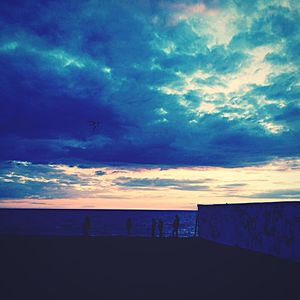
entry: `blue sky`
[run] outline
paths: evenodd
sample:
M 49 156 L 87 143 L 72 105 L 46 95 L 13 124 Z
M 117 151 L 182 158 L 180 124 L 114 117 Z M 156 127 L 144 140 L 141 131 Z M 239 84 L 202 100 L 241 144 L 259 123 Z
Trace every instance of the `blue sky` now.
M 105 177 L 103 167 L 114 166 L 131 171 L 137 168 L 150 170 L 163 167 L 168 169 L 186 167 L 246 168 L 261 165 L 267 166 L 273 161 L 290 166 L 292 160 L 297 166 L 300 149 L 300 81 L 299 77 L 300 29 L 300 4 L 298 0 L 266 1 L 212 1 L 90 1 L 0 1 L 0 60 L 1 66 L 0 83 L 0 143 L 1 177 L 2 199 L 51 198 L 76 198 L 76 192 L 68 190 L 72 184 L 85 185 L 83 179 L 69 175 L 69 185 L 40 182 L 32 187 L 32 181 L 19 184 L 20 178 L 9 177 L 17 186 L 9 188 L 12 183 L 6 180 L 20 162 L 25 178 L 43 178 L 50 180 L 66 176 L 65 171 L 74 166 L 93 169 L 98 166 L 98 176 Z M 121 179 L 115 178 L 111 181 L 114 186 L 136 189 L 136 185 L 152 186 L 153 191 L 166 186 L 200 193 L 208 190 L 210 186 L 207 182 L 195 187 L 195 178 L 172 178 L 157 178 L 156 184 L 152 178 L 132 178 L 124 182 L 124 175 L 120 175 Z M 287 190 L 295 191 L 295 187 L 287 187 L 285 182 L 274 191 L 257 190 L 251 197 L 273 193 L 275 199 Z M 59 172 L 54 166 L 65 166 Z M 231 182 L 223 184 L 247 184 Z

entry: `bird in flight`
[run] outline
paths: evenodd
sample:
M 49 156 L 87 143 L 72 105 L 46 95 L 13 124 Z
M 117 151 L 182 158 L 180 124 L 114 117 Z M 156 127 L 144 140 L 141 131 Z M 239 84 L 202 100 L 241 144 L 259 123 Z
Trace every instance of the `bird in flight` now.
M 100 123 L 99 121 L 98 121 L 93 120 L 89 121 L 89 123 L 93 130 L 97 129 L 99 127 Z

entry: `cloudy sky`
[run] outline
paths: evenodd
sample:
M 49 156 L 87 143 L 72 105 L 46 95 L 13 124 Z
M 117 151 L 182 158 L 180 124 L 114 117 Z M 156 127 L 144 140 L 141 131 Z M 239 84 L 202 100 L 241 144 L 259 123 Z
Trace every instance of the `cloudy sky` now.
M 151 0 L 115 1 L 86 0 L 80 1 L 7 1 L 0 2 L 0 207 L 145 208 L 195 209 L 197 203 L 217 203 L 300 200 L 300 2 L 296 0 L 245 0 L 155 1 Z

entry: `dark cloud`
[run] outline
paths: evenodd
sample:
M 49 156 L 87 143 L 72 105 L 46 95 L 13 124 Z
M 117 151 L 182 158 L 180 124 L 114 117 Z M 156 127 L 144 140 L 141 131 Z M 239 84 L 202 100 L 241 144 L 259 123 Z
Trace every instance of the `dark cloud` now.
M 152 188 L 150 189 L 159 188 L 163 188 L 167 187 L 173 189 L 191 191 L 196 191 L 207 190 L 210 188 L 206 185 L 202 185 L 207 181 L 203 180 L 184 180 L 166 179 L 158 178 L 154 179 L 144 178 L 143 178 L 120 177 L 114 181 L 114 184 L 125 187 L 134 188 Z
M 236 22 L 237 30 L 228 44 L 210 45 L 213 36 L 205 30 L 204 24 L 198 32 L 194 15 L 170 24 L 170 17 L 179 12 L 172 1 L 165 1 L 165 5 L 154 1 L 136 1 L 132 3 L 120 1 L 84 1 L 69 3 L 62 1 L 26 1 L 17 6 L 8 1 L 0 3 L 0 64 L 1 68 L 0 81 L 0 129 L 1 137 L 0 160 L 24 160 L 47 164 L 52 162 L 83 166 L 85 162 L 100 163 L 125 163 L 180 165 L 205 165 L 238 166 L 265 161 L 275 157 L 299 157 L 299 124 L 296 120 L 299 113 L 299 32 L 299 10 L 280 6 L 280 0 L 261 7 L 257 1 L 202 1 L 206 8 L 224 11 L 236 10 L 239 16 Z M 251 63 L 252 56 L 248 52 L 260 46 L 272 45 L 281 42 L 282 52 L 266 54 L 265 61 L 276 67 L 285 64 L 292 67 L 283 74 L 269 76 L 267 84 L 249 86 L 245 95 L 231 95 L 239 100 L 230 106 L 225 94 L 220 92 L 211 96 L 200 90 L 208 87 L 227 86 L 226 78 L 237 75 Z M 277 134 L 270 133 L 262 126 L 262 121 L 275 122 L 289 128 Z M 185 90 L 187 83 L 183 78 L 198 71 L 205 73 L 207 77 L 190 79 L 198 88 Z M 200 114 L 196 109 L 207 100 L 218 105 L 218 109 Z M 261 106 L 259 96 L 269 100 L 283 101 L 285 105 L 268 104 Z M 230 118 L 233 114 L 241 116 L 249 105 L 250 117 Z M 90 126 L 91 119 L 99 123 L 97 129 Z M 186 1 L 186 8 L 200 2 Z M 178 93 L 167 92 L 173 89 Z
M 106 172 L 99 170 L 95 172 L 96 175 L 101 176 L 105 175 L 106 173 Z
M 263 193 L 259 193 L 248 196 L 246 197 L 249 198 L 257 198 L 276 199 L 291 199 L 300 200 L 300 190 L 274 190 L 276 191 L 272 191 Z
M 273 100 L 286 100 L 287 104 L 294 101 L 298 101 L 300 94 L 300 89 L 298 85 L 299 72 L 291 72 L 287 73 L 283 73 L 279 75 L 270 77 L 268 85 L 254 87 L 251 94 L 263 95 Z
M 230 184 L 225 184 L 217 187 L 219 188 L 233 190 L 240 187 L 244 187 L 248 185 L 247 183 L 234 183 Z
M 74 184 L 88 184 L 75 175 L 67 175 L 61 170 L 49 165 L 33 164 L 26 162 L 11 161 L 13 162 L 2 162 L 0 166 L 0 188 L 1 192 L 0 199 L 13 199 L 32 198 L 36 199 L 43 198 L 47 199 L 58 198 L 65 198 L 71 195 L 69 188 Z

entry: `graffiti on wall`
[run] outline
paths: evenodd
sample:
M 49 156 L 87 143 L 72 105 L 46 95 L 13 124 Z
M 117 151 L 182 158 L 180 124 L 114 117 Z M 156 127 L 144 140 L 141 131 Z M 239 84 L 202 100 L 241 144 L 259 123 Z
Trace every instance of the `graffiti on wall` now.
M 221 243 L 236 246 L 277 256 L 294 260 L 300 261 L 300 202 L 282 202 L 280 203 L 260 203 L 213 205 L 198 205 L 198 236 Z

